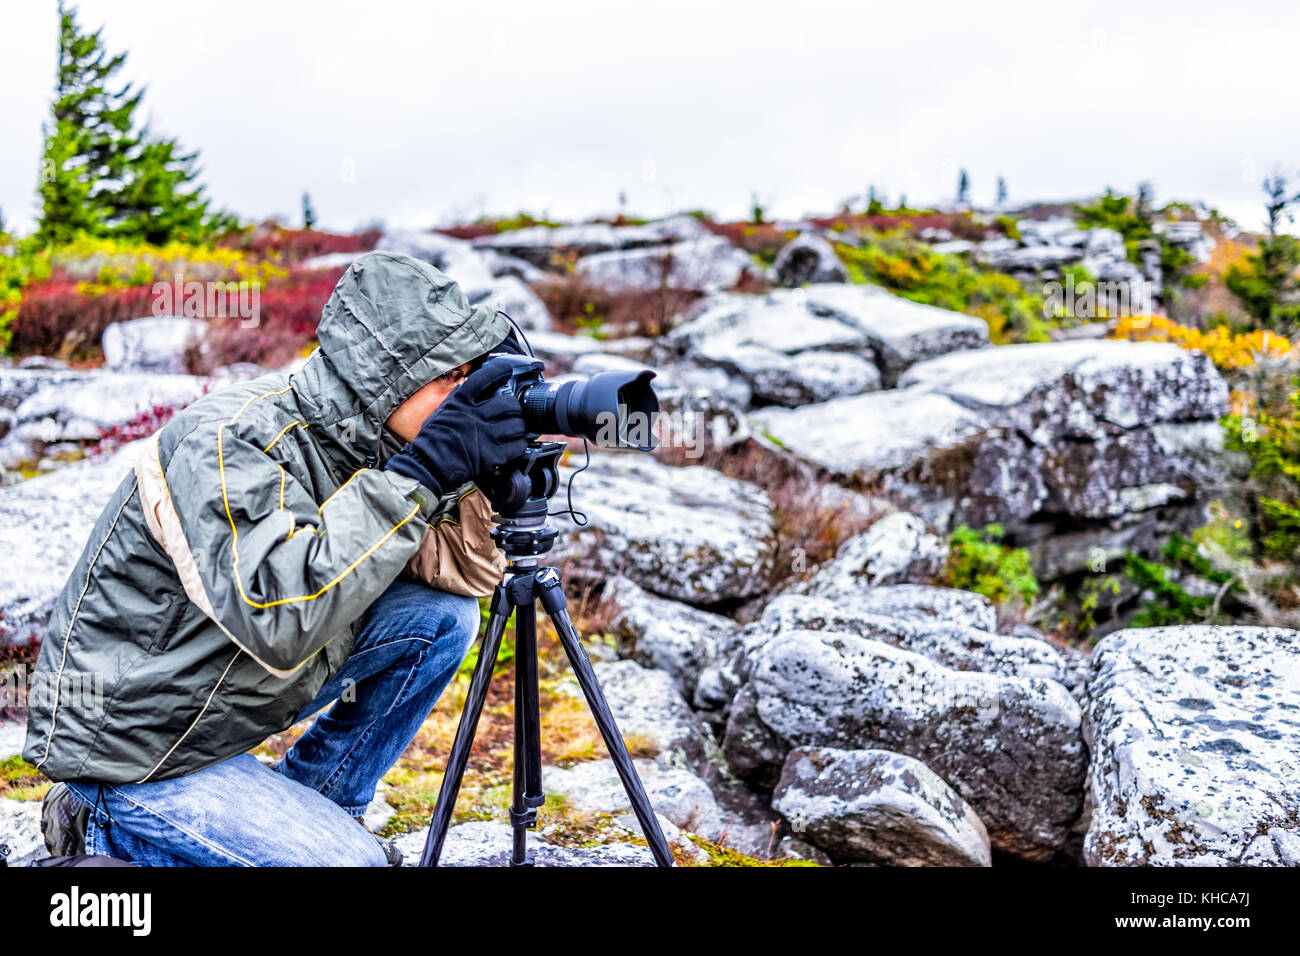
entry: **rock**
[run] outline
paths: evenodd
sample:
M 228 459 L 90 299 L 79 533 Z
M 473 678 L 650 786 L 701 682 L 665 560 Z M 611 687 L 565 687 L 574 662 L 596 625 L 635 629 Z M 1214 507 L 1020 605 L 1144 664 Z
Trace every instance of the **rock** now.
M 801 860 L 815 863 L 822 866 L 832 866 L 833 862 L 828 855 L 818 848 L 809 843 L 791 836 L 786 836 L 781 839 L 772 855 L 777 859 Z
M 1011 345 L 948 355 L 912 368 L 899 379 L 899 387 L 919 387 L 947 397 L 987 418 L 992 424 L 1014 428 L 1037 444 L 1050 445 L 1058 438 L 1097 439 L 1120 430 L 1161 423 L 1217 419 L 1227 408 L 1227 386 L 1204 352 L 1183 349 L 1172 343 L 1085 340 Z
M 815 350 L 801 351 L 791 357 L 759 345 L 743 344 L 732 348 L 720 347 L 720 343 L 710 343 L 709 351 L 696 354 L 695 361 L 716 366 L 741 379 L 751 387 L 754 398 L 763 403 L 792 407 L 875 390 L 881 387 L 880 372 L 872 361 L 851 353 Z
M 773 266 L 773 272 L 778 284 L 789 287 L 799 286 L 811 282 L 844 282 L 848 280 L 847 270 L 836 254 L 834 249 L 826 239 L 813 233 L 805 232 L 795 238 L 779 251 Z
M 1051 680 L 1066 684 L 1069 674 L 1067 664 L 1060 654 L 1044 640 L 1000 634 L 949 619 L 929 619 L 869 611 L 870 601 L 859 601 L 849 598 L 835 603 L 824 598 L 784 593 L 769 603 L 758 623 L 757 630 L 772 634 L 782 631 L 807 630 L 850 633 L 912 651 L 955 670 L 977 671 Z
M 24 358 L 17 363 L 16 368 L 22 370 L 45 370 L 50 371 L 69 370 L 68 364 L 62 360 L 36 355 L 32 355 Z
M 836 317 L 819 316 L 809 311 L 803 289 L 792 292 L 776 292 L 763 296 L 731 294 L 710 297 L 699 312 L 669 333 L 667 343 L 681 354 L 691 357 L 698 356 L 709 362 L 729 361 L 737 349 L 744 346 L 755 346 L 780 353 L 791 354 L 813 350 L 859 351 L 869 349 L 868 335 Z
M 509 231 L 472 240 L 475 248 L 521 259 L 543 269 L 553 268 L 571 257 L 582 257 L 618 250 L 634 249 L 702 238 L 710 235 L 699 221 L 689 216 L 679 216 L 639 226 L 616 226 L 600 223 L 555 227 L 539 226 Z
M 577 477 L 581 505 L 590 523 L 578 529 L 568 517 L 557 518 L 562 550 L 572 558 L 578 573 L 590 568 L 607 577 L 621 572 L 651 593 L 704 606 L 751 596 L 765 590 L 774 558 L 773 508 L 765 490 L 701 466 L 667 467 L 642 454 L 599 452 L 592 454 L 590 468 Z M 566 482 L 572 469 L 561 467 L 561 483 Z
M 1083 728 L 1092 754 L 1089 775 L 1095 807 L 1083 848 L 1090 865 L 1300 865 L 1300 728 L 1295 703 L 1300 697 L 1300 632 L 1273 628 L 1198 625 L 1122 630 L 1106 636 L 1094 649 Z
M 709 730 L 691 710 L 676 688 L 671 677 L 662 671 L 648 669 L 631 660 L 594 664 L 595 672 L 623 738 L 643 737 L 657 749 L 656 760 L 663 766 L 683 768 L 702 774 L 708 779 L 715 776 L 708 767 L 717 747 Z M 585 698 L 575 676 L 571 676 L 557 685 L 560 692 L 581 699 Z
M 545 272 L 526 260 L 502 254 L 489 249 L 478 250 L 495 277 L 512 276 L 528 283 L 546 280 L 548 276 Z
M 203 394 L 208 384 L 206 379 L 191 375 L 112 372 L 84 372 L 72 378 L 44 384 L 15 408 L 16 423 L 8 441 L 53 443 L 59 441 L 95 440 L 100 437 L 100 431 L 125 422 L 157 406 L 182 408 Z M 1 374 L 6 376 L 24 374 L 16 371 Z
M 135 457 L 145 445 L 136 441 L 111 454 L 71 464 L 50 475 L 32 478 L 15 486 L 0 488 L 0 549 L 11 572 L 0 577 L 0 645 L 27 643 L 31 638 L 42 636 L 55 601 L 104 506 L 121 481 L 131 473 Z
M 587 280 L 613 290 L 653 290 L 665 287 L 676 289 L 715 292 L 734 287 L 746 272 L 758 272 L 758 267 L 750 256 L 721 237 L 710 235 L 667 245 L 599 253 L 578 259 L 575 271 Z
M 449 827 L 439 859 L 439 866 L 509 866 L 512 850 L 513 832 L 509 824 L 495 821 L 475 821 Z M 582 848 L 565 847 L 542 841 L 530 833 L 528 843 L 534 865 L 567 867 L 584 866 L 655 866 L 649 847 L 618 843 L 611 843 Z M 428 834 L 428 827 L 398 837 L 394 842 L 403 855 L 403 866 L 417 866 Z
M 556 331 L 534 330 L 526 333 L 528 342 L 537 356 L 543 358 L 558 372 L 570 371 L 577 356 L 602 352 L 602 343 L 589 335 L 570 335 Z
M 505 313 L 526 331 L 551 329 L 552 319 L 544 303 L 522 280 L 511 276 L 494 278 L 490 287 L 470 298 L 471 304 L 485 306 Z
M 366 254 L 366 251 L 356 251 L 328 253 L 309 258 L 300 263 L 297 267 L 298 271 L 313 271 L 345 269 L 357 259 Z
M 795 831 L 839 859 L 862 860 L 884 865 L 921 866 L 991 866 L 989 837 L 976 812 L 925 764 L 906 755 L 879 750 L 846 750 L 827 747 L 796 748 L 787 756 L 772 804 L 788 820 Z
M 376 244 L 375 251 L 393 252 L 419 259 L 431 264 L 454 280 L 469 297 L 493 288 L 495 277 L 488 263 L 469 242 L 437 233 L 412 230 L 394 229 L 385 231 Z
M 1169 344 L 1082 340 L 970 350 L 918 363 L 899 377 L 899 388 L 790 409 L 765 408 L 749 416 L 751 430 L 768 446 L 789 453 L 849 483 L 874 486 L 945 532 L 960 523 L 978 527 L 997 520 L 1013 543 L 1029 546 L 1038 577 L 1048 579 L 1087 568 L 1097 554 L 1116 555 L 1134 544 L 1141 554 L 1160 537 L 1204 522 L 1199 513 L 1207 491 L 1218 483 L 1224 467 L 1219 416 L 1226 408 L 1226 384 L 1206 357 Z
M 877 356 L 877 362 L 887 385 L 893 385 L 903 371 L 918 362 L 950 353 L 989 345 L 988 326 L 982 319 L 911 301 L 892 294 L 877 286 L 830 283 L 816 283 L 789 295 L 804 294 L 809 309 L 815 313 L 836 318 L 859 330 L 866 336 Z
M 23 867 L 35 860 L 49 856 L 40 828 L 42 804 L 41 800 L 21 801 L 0 797 L 0 844 L 8 845 L 10 852 L 7 862 L 9 867 Z
M 685 769 L 662 766 L 651 760 L 634 759 L 634 767 L 655 811 L 681 829 L 715 842 L 723 836 L 725 828 L 722 813 L 712 792 L 702 779 Z M 546 793 L 562 796 L 571 805 L 584 810 L 617 814 L 631 811 L 631 805 L 612 759 L 607 758 L 579 763 L 569 769 L 543 767 L 543 788 Z M 641 827 L 632 814 L 631 825 L 639 835 Z
M 189 346 L 202 339 L 207 329 L 207 323 L 198 319 L 167 316 L 147 316 L 125 321 L 114 322 L 105 329 L 102 338 L 102 345 L 106 366 L 113 371 L 167 373 L 186 373 L 185 354 Z
M 906 583 L 927 584 L 944 569 L 948 555 L 948 545 L 926 529 L 925 523 L 914 515 L 904 512 L 894 512 L 879 519 L 865 532 L 849 539 L 841 545 L 834 560 L 816 573 L 809 585 L 809 593 L 830 597 L 858 591 L 867 586 Z
M 708 663 L 734 647 L 738 625 L 727 618 L 649 594 L 625 576 L 609 579 L 601 597 L 619 608 L 610 625 L 620 644 L 620 653 L 648 668 L 661 670 L 669 674 L 680 693 L 689 701 L 693 696 L 699 673 Z
M 924 762 L 975 808 L 987 829 L 993 847 L 1028 860 L 1047 861 L 1062 845 L 1081 808 L 1084 759 L 1079 706 L 1064 687 L 1052 680 L 948 669 L 922 655 L 841 631 L 782 630 L 748 649 L 748 680 L 733 700 L 722 747 L 731 770 L 760 786 L 775 784 L 788 751 L 800 746 L 830 746 L 853 750 L 883 749 L 905 754 Z
M 0 761 L 21 754 L 25 741 L 26 721 L 0 720 Z M 0 680 L 0 705 L 14 706 L 17 696 L 10 697 L 14 692 L 13 684 L 8 680 Z
M 947 397 L 919 389 L 892 389 L 843 398 L 795 409 L 767 408 L 750 415 L 751 430 L 770 444 L 854 483 L 869 484 L 878 476 L 888 472 L 903 472 L 934 456 L 939 451 L 955 448 L 981 432 L 983 423 L 978 416 Z

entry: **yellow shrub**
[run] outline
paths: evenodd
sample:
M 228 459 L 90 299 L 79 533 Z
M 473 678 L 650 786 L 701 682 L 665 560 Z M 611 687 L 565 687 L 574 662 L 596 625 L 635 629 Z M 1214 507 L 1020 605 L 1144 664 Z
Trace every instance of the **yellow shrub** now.
M 1138 341 L 1172 342 L 1186 349 L 1202 350 L 1220 369 L 1237 369 L 1254 363 L 1259 355 L 1266 354 L 1276 356 L 1286 355 L 1293 347 L 1288 339 L 1275 333 L 1259 330 L 1246 333 L 1233 333 L 1225 326 L 1217 326 L 1208 330 L 1201 330 L 1180 325 L 1161 315 L 1144 316 L 1122 316 L 1113 335 L 1114 338 Z

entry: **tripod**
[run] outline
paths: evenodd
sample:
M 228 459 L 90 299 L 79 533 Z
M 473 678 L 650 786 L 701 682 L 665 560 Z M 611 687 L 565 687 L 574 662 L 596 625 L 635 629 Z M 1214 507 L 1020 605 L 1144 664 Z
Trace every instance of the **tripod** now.
M 489 496 L 502 501 L 491 536 L 507 555 L 507 566 L 493 594 L 487 625 L 420 861 L 420 866 L 437 866 L 507 622 L 514 614 L 516 639 L 515 666 L 513 798 L 509 813 L 513 836 L 511 866 L 534 865 L 527 848 L 527 830 L 536 827 L 537 808 L 543 804 L 535 602 L 539 601 L 554 625 L 658 866 L 675 865 L 653 810 L 568 612 L 558 570 L 539 563 L 558 534 L 547 516 L 548 500 L 558 485 L 555 468 L 564 445 L 556 442 L 533 442 L 522 468 L 506 478 L 506 487 Z

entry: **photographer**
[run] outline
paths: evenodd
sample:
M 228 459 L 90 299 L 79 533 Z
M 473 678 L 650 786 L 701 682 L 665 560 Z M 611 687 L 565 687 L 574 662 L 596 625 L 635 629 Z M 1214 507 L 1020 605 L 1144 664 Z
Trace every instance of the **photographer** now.
M 96 524 L 58 601 L 36 664 L 24 758 L 54 780 L 42 814 L 49 852 L 105 854 L 145 865 L 394 865 L 401 856 L 362 823 L 378 782 L 410 744 L 477 635 L 480 596 L 490 595 L 505 565 L 489 534 L 491 507 L 474 480 L 524 451 L 527 441 L 518 401 L 496 392 L 509 375 L 501 360 L 482 362 L 492 350 L 516 351 L 505 316 L 469 305 L 458 285 L 433 267 L 406 256 L 374 252 L 360 257 L 341 278 L 322 312 L 317 349 L 298 372 L 270 375 L 204 396 L 179 413 L 149 441 Z M 248 749 L 333 703 L 273 767 L 264 765 Z M 68 692 L 74 675 L 102 675 L 104 699 L 88 701 Z

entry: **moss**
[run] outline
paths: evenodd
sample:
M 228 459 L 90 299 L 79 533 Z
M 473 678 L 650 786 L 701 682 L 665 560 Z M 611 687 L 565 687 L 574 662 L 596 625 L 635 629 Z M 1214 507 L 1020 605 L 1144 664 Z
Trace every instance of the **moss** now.
M 822 865 L 812 861 L 785 858 L 769 860 L 763 860 L 743 854 L 736 850 L 707 840 L 694 834 L 687 834 L 688 838 L 708 855 L 710 862 L 706 865 L 713 866 L 740 867 L 818 867 Z
M 43 798 L 51 783 L 36 767 L 28 763 L 18 754 L 0 762 L 0 796 L 20 800 L 37 800 Z

